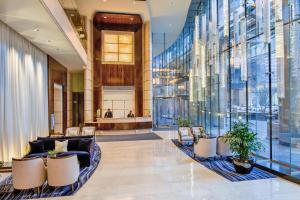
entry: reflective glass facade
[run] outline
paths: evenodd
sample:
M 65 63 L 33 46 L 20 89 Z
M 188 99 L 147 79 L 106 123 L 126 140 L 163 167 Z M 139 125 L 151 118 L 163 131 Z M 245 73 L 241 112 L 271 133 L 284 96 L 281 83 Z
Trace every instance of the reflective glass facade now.
M 203 125 L 207 133 L 215 135 L 222 135 L 231 129 L 233 122 L 240 120 L 249 123 L 253 131 L 257 132 L 265 147 L 265 151 L 257 152 L 261 164 L 270 167 L 269 160 L 282 164 L 276 170 L 283 172 L 296 177 L 300 168 L 300 89 L 299 85 L 300 68 L 300 0 L 210 0 L 206 1 L 192 0 L 185 25 L 177 40 L 170 46 L 166 48 L 167 34 L 161 34 L 153 33 L 153 45 L 160 45 L 164 50 L 153 58 L 153 113 L 154 127 L 168 127 L 176 125 L 178 117 L 189 118 L 193 125 Z

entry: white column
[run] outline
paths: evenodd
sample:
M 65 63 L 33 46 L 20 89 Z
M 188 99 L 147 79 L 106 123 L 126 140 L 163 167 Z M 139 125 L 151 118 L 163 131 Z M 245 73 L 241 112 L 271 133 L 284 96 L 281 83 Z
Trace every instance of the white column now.
M 152 62 L 152 58 L 151 37 L 151 31 L 150 24 L 151 23 L 147 22 L 143 24 L 143 116 L 151 116 L 152 114 Z
M 89 122 L 93 121 L 93 73 L 92 50 L 93 44 L 92 46 L 93 40 L 93 35 L 92 24 L 91 20 L 87 20 L 87 32 L 88 36 L 87 47 L 87 58 L 88 56 L 87 62 L 87 66 L 85 66 L 84 77 L 84 120 L 85 122 Z

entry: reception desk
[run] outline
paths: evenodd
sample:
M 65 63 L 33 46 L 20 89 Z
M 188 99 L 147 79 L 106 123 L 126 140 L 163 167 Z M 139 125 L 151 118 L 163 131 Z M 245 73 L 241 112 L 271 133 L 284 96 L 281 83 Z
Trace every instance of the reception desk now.
M 94 122 L 85 123 L 86 126 L 95 126 L 97 130 L 127 130 L 146 129 L 151 129 L 152 127 L 152 118 L 150 117 L 137 117 L 135 118 L 97 118 L 97 120 L 98 121 Z

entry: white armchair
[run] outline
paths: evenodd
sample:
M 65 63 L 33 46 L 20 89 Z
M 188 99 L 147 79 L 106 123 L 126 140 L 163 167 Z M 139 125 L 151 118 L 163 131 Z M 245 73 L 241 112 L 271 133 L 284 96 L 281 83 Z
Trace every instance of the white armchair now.
M 53 157 L 55 158 L 48 157 L 47 160 L 47 169 L 48 185 L 54 187 L 58 187 L 63 186 L 72 185 L 72 190 L 74 190 L 73 185 L 73 184 L 77 182 L 79 177 L 80 172 L 79 163 L 76 155 L 70 155 L 72 156 L 58 157 Z
M 85 126 L 87 127 L 83 127 L 82 130 L 82 131 L 81 135 L 85 136 L 86 135 L 95 135 L 95 127 L 93 126 Z
M 201 132 L 201 131 L 205 132 L 204 131 L 203 127 L 199 126 L 197 127 L 192 127 L 192 134 L 193 134 L 195 138 L 201 136 L 201 135 L 205 135 L 206 134 Z
M 215 137 L 209 137 L 205 138 L 201 138 L 199 139 L 197 145 L 195 142 L 194 147 L 194 156 L 197 155 L 201 157 L 206 158 L 214 157 L 216 156 L 217 140 Z
M 19 190 L 23 190 L 27 189 L 36 188 L 38 189 L 38 194 L 40 191 L 40 187 L 45 183 L 46 179 L 46 169 L 44 163 L 44 161 L 40 158 L 39 158 L 33 157 L 35 158 L 14 159 L 13 157 L 12 162 L 12 171 L 13 185 L 14 189 Z
M 178 141 L 183 145 L 192 145 L 194 141 L 194 138 L 189 127 L 180 127 L 178 131 Z
M 66 136 L 79 136 L 80 134 L 80 127 L 70 127 L 66 129 Z

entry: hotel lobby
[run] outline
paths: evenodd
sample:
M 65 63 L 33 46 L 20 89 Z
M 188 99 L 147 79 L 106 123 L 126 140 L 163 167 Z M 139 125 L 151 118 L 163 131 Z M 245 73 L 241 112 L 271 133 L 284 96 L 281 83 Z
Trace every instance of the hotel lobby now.
M 231 200 L 299 200 L 300 192 L 300 90 L 297 86 L 300 69 L 300 0 L 67 0 L 0 0 L 0 200 L 43 199 L 139 200 L 176 199 Z

